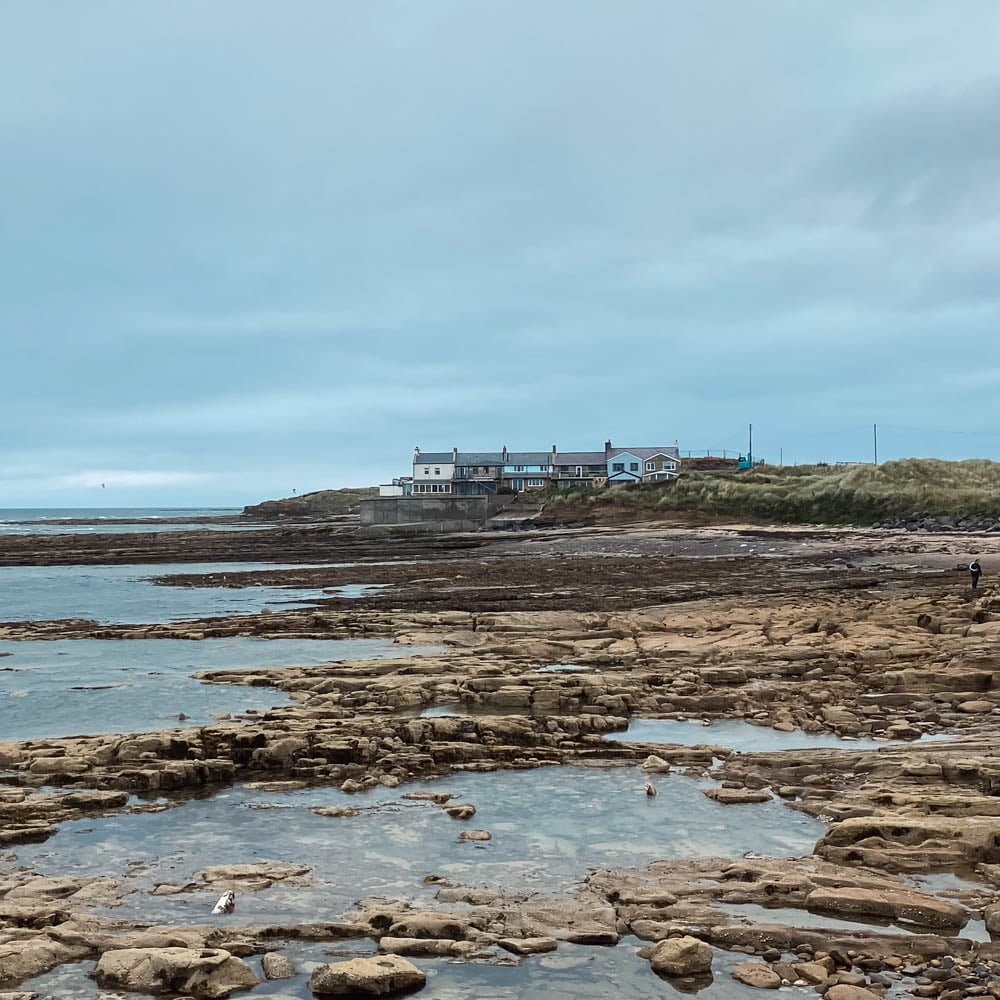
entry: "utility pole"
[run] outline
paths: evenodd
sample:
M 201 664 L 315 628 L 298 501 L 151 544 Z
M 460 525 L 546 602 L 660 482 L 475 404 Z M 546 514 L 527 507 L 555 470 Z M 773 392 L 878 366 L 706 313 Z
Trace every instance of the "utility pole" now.
M 877 467 L 878 463 L 878 443 L 877 424 L 873 424 L 873 434 L 874 456 L 874 463 Z
M 783 466 L 783 447 L 782 447 L 780 448 L 779 449 L 779 466 Z
M 749 439 L 748 458 L 749 466 L 753 468 L 753 435 L 752 422 L 749 426 Z

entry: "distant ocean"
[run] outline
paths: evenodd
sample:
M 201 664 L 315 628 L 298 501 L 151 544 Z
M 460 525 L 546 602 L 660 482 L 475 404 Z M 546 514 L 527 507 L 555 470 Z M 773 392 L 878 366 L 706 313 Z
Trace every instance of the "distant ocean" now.
M 224 530 L 241 530 L 243 526 L 228 524 L 217 525 L 190 523 L 193 519 L 230 517 L 241 513 L 241 508 L 0 508 L 0 534 L 98 533 L 175 530 L 194 528 L 216 528 Z M 82 521 L 87 523 L 48 523 L 44 522 L 69 522 Z M 161 523 L 172 519 L 179 523 Z M 129 522 L 122 524 L 112 523 L 121 520 Z

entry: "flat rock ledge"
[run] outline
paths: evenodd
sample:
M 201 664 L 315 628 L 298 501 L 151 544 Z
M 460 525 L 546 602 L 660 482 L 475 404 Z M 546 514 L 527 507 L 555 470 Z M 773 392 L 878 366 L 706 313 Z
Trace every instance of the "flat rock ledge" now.
M 177 992 L 208 1000 L 227 997 L 233 992 L 258 986 L 260 981 L 249 965 L 222 949 L 156 948 L 137 948 L 106 951 L 101 957 L 91 975 L 102 986 L 150 992 Z
M 386 996 L 409 992 L 423 987 L 426 983 L 426 976 L 423 971 L 404 958 L 391 954 L 370 958 L 362 958 L 327 964 L 314 970 L 309 981 L 309 988 L 316 996 Z

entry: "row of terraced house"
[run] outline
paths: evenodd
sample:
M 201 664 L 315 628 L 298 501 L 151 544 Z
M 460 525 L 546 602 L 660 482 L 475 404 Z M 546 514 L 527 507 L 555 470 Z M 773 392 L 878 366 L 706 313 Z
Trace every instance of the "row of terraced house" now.
M 549 451 L 510 452 L 505 446 L 498 452 L 463 452 L 455 448 L 448 452 L 422 452 L 419 447 L 414 450 L 411 476 L 403 476 L 380 488 L 380 496 L 434 495 L 469 496 L 540 490 L 547 488 L 587 488 L 661 481 L 677 478 L 680 468 L 679 446 L 614 447 L 609 439 L 601 451 L 560 452 L 554 444 Z

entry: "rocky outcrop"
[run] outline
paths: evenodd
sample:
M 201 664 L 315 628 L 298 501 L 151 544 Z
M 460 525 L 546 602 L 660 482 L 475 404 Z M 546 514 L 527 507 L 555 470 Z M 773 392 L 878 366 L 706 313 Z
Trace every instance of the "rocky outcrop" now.
M 426 974 L 406 959 L 395 955 L 382 955 L 372 958 L 361 958 L 319 966 L 313 972 L 309 981 L 309 988 L 316 996 L 386 996 L 408 992 L 423 987 L 426 983 Z
M 221 949 L 156 948 L 137 948 L 105 951 L 91 975 L 101 986 L 149 992 L 166 992 L 183 993 L 208 1000 L 226 997 L 238 990 L 251 988 L 259 984 L 260 980 L 246 963 Z

